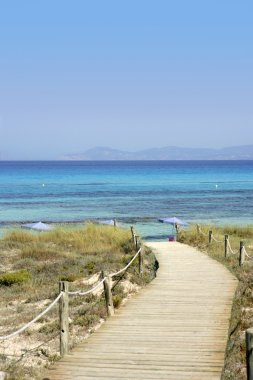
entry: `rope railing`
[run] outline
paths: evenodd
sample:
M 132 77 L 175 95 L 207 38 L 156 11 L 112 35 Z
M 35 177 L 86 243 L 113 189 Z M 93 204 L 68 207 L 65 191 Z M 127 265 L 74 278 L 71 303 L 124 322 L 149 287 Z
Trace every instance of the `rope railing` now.
M 143 268 L 143 263 L 142 248 L 140 247 L 127 265 L 115 273 L 109 274 L 102 272 L 102 279 L 94 286 L 90 289 L 86 291 L 79 290 L 75 291 L 69 291 L 69 285 L 68 281 L 60 281 L 59 286 L 60 291 L 57 297 L 51 302 L 49 306 L 29 322 L 14 332 L 11 333 L 4 336 L 0 336 L 0 341 L 4 341 L 16 337 L 30 327 L 46 314 L 59 302 L 60 337 L 60 353 L 62 357 L 69 351 L 69 316 L 68 312 L 69 304 L 69 296 L 85 296 L 93 293 L 103 285 L 103 289 L 102 293 L 104 293 L 105 297 L 107 311 L 107 315 L 110 316 L 114 315 L 114 311 L 112 293 L 112 278 L 119 275 L 128 269 L 137 257 L 139 257 L 139 274 L 142 274 Z M 132 236 L 136 249 L 140 246 L 139 237 L 135 233 L 132 226 L 131 228 Z
M 228 244 L 229 245 L 227 245 L 229 250 L 232 255 L 237 255 L 238 254 L 240 250 L 234 251 L 233 250 L 230 243 L 229 239 L 227 240 Z
M 75 295 L 84 296 L 92 293 L 96 290 L 104 283 L 105 279 L 104 277 L 98 284 L 91 289 L 87 291 L 83 292 L 81 290 L 73 291 L 69 291 L 68 294 L 71 295 Z
M 198 223 L 197 225 L 197 229 L 198 233 L 199 233 L 204 236 L 208 236 L 208 233 L 204 233 L 201 229 L 200 225 Z
M 247 252 L 245 246 L 243 246 L 244 253 L 246 257 L 250 260 L 252 260 L 253 258 L 253 256 L 250 256 Z
M 201 229 L 200 225 L 198 223 L 197 228 L 198 233 L 199 233 L 204 236 L 208 236 L 210 240 L 210 242 L 214 241 L 216 243 L 222 243 L 225 241 L 223 240 L 219 240 L 216 238 L 214 236 L 212 232 L 212 231 L 207 232 L 209 233 L 204 233 Z
M 216 243 L 223 243 L 223 240 L 220 240 L 216 239 L 212 234 L 212 241 L 214 241 Z
M 240 244 L 239 249 L 236 250 L 232 249 L 231 245 L 228 234 L 224 236 L 224 240 L 220 240 L 215 237 L 214 237 L 212 229 L 208 231 L 208 234 L 203 232 L 199 224 L 197 224 L 197 232 L 202 235 L 208 237 L 208 242 L 209 244 L 213 243 L 224 244 L 224 250 L 225 258 L 226 258 L 230 255 L 234 256 L 239 255 L 238 259 L 239 261 L 239 266 L 242 266 L 245 260 L 245 259 L 252 260 L 253 256 L 252 256 L 248 254 L 243 241 L 240 241 Z
M 5 340 L 10 339 L 18 335 L 27 329 L 41 318 L 50 311 L 53 307 L 60 299 L 63 295 L 63 294 L 61 291 L 59 294 L 53 302 L 42 312 L 38 315 L 32 320 L 22 327 L 16 331 L 10 334 L 4 336 L 0 336 L 0 340 L 2 341 Z
M 240 241 L 240 245 L 238 250 L 234 251 L 231 246 L 227 233 L 224 237 L 224 248 L 225 258 L 228 258 L 228 253 L 235 256 L 239 254 L 239 258 L 238 263 L 241 268 L 244 263 L 247 258 L 248 261 L 253 260 L 253 256 L 248 253 L 244 245 L 244 241 Z M 246 356 L 247 376 L 247 380 L 253 380 L 253 326 L 245 331 L 246 349 Z M 210 230 L 208 235 L 209 239 L 209 245 L 213 241 L 219 243 L 223 242 L 214 238 Z M 197 232 L 201 234 L 205 236 L 207 235 L 201 231 L 200 225 L 197 225 Z
M 105 276 L 99 283 L 92 288 L 84 292 L 80 291 L 82 290 L 73 291 L 69 291 L 68 294 L 70 295 L 74 295 L 85 296 L 92 293 L 96 290 L 104 283 L 105 279 Z M 136 258 L 140 255 L 141 249 L 141 247 L 136 253 L 134 256 L 126 266 L 120 270 L 114 273 L 110 274 L 111 277 L 113 277 L 117 276 L 127 270 L 131 265 Z
M 127 270 L 136 258 L 139 254 L 140 256 L 141 249 L 142 248 L 140 248 L 128 264 L 122 269 L 117 272 L 111 274 L 112 278 L 113 277 L 117 276 Z
M 100 287 L 105 281 L 105 276 L 99 283 L 92 288 L 87 291 L 83 292 L 81 290 L 73 291 L 69 291 L 68 294 L 71 295 L 75 295 L 84 296 L 92 293 Z M 136 253 L 134 256 L 126 266 L 118 271 L 109 275 L 109 276 L 114 277 L 119 275 L 128 269 L 136 258 L 140 255 L 141 251 L 141 247 Z

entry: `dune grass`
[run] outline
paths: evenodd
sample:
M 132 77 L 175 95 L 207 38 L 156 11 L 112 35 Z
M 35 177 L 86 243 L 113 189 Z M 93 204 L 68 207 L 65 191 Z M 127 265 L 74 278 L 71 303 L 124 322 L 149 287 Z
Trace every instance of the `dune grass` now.
M 47 232 L 40 233 L 18 230 L 11 231 L 0 240 L 0 256 L 1 260 L 0 275 L 0 317 L 1 323 L 0 336 L 16 330 L 34 317 L 50 303 L 57 296 L 59 289 L 59 281 L 65 280 L 70 282 L 70 291 L 79 289 L 86 290 L 93 286 L 83 282 L 92 277 L 98 279 L 102 270 L 111 273 L 123 268 L 131 259 L 136 251 L 135 246 L 132 241 L 130 231 L 110 226 L 87 224 L 84 228 L 75 230 L 67 229 L 58 229 Z M 6 355 L 7 349 L 0 354 L 1 369 L 9 371 L 10 378 L 27 379 L 36 379 L 35 368 L 47 365 L 52 358 L 56 358 L 55 352 L 58 348 L 58 337 L 54 339 L 59 332 L 58 311 L 57 306 L 38 322 L 36 328 L 27 330 L 19 338 L 21 343 L 29 340 L 42 343 L 51 339 L 54 343 L 51 348 L 43 351 L 35 352 L 40 360 L 31 361 L 24 359 L 17 365 Z M 79 335 L 84 337 L 100 320 L 106 318 L 106 311 L 104 299 L 93 294 L 86 297 L 70 297 L 70 323 L 71 345 L 79 340 Z M 138 274 L 138 261 L 134 262 L 123 277 L 124 281 L 130 282 L 136 286 L 144 285 L 154 277 L 154 257 L 150 250 L 146 249 L 144 264 L 144 273 L 141 278 Z M 126 294 L 120 282 L 113 288 L 113 301 L 115 307 L 119 307 Z
M 201 226 L 202 233 L 197 232 L 196 226 L 193 226 L 187 230 L 180 232 L 178 239 L 179 241 L 196 247 L 224 265 L 236 276 L 239 282 L 237 290 L 234 299 L 231 316 L 226 356 L 224 369 L 221 380 L 246 380 L 246 374 L 245 330 L 250 327 L 253 327 L 253 260 L 246 260 L 243 266 L 239 266 L 239 253 L 233 256 L 230 252 L 225 259 L 224 238 L 225 234 L 229 235 L 229 240 L 233 251 L 238 253 L 240 241 L 243 241 L 247 252 L 250 256 L 253 256 L 253 226 L 227 226 L 219 227 L 210 225 Z M 208 242 L 208 231 L 213 230 L 213 235 L 218 242 L 213 241 L 210 245 Z

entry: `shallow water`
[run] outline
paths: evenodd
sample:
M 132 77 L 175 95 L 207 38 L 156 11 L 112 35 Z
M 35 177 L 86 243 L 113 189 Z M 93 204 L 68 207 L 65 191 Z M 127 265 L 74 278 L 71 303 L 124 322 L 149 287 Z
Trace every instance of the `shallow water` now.
M 84 162 L 72 161 L 50 162 L 1 162 L 0 164 L 0 216 L 1 230 L 30 221 L 59 222 L 80 222 L 90 219 L 107 219 L 115 218 L 128 228 L 132 223 L 143 237 L 150 238 L 165 238 L 172 228 L 157 222 L 158 217 L 176 216 L 193 223 L 238 224 L 252 224 L 253 198 L 253 161 L 182 161 L 118 162 Z

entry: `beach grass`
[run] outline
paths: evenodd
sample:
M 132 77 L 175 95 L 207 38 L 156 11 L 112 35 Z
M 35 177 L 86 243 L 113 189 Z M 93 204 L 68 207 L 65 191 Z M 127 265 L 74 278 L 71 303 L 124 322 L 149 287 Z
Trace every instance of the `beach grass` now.
M 222 226 L 204 225 L 200 227 L 202 232 L 198 234 L 196 226 L 192 226 L 187 230 L 180 232 L 178 239 L 180 242 L 194 246 L 220 262 L 228 268 L 238 279 L 238 285 L 232 307 L 230 324 L 224 369 L 221 380 L 246 380 L 246 356 L 245 333 L 247 328 L 253 327 L 253 260 L 246 260 L 242 266 L 239 265 L 239 252 L 240 241 L 243 241 L 248 255 L 253 257 L 253 226 Z M 229 250 L 226 258 L 225 255 L 225 248 L 224 235 L 228 235 L 230 244 L 234 254 Z M 215 239 L 209 245 L 208 238 L 209 231 L 212 231 Z
M 0 304 L 1 336 L 12 332 L 27 323 L 49 304 L 59 294 L 59 281 L 69 281 L 70 291 L 80 289 L 84 291 L 90 289 L 98 280 L 102 270 L 111 273 L 123 268 L 131 259 L 136 252 L 136 248 L 130 231 L 110 226 L 95 225 L 90 223 L 79 229 L 56 229 L 48 232 L 36 233 L 30 231 L 14 230 L 6 234 L 0 241 L 0 256 L 1 260 L 0 275 Z M 56 307 L 37 322 L 33 327 L 14 339 L 9 346 L 3 345 L 0 357 L 1 369 L 7 371 L 12 378 L 27 379 L 35 379 L 41 368 L 49 364 L 50 360 L 57 358 L 59 349 L 59 333 L 58 308 Z M 70 330 L 72 346 L 82 339 L 106 317 L 105 299 L 95 294 L 84 297 L 70 297 Z M 139 287 L 151 281 L 155 274 L 155 257 L 149 249 L 145 247 L 144 274 L 140 277 L 138 273 L 138 261 L 136 260 L 122 277 L 122 281 L 116 282 L 113 291 L 113 301 L 115 308 L 119 307 L 130 291 L 137 291 Z M 49 342 L 31 355 L 25 356 L 17 366 L 9 354 L 22 355 L 23 350 L 28 350 L 31 345 L 41 344 Z

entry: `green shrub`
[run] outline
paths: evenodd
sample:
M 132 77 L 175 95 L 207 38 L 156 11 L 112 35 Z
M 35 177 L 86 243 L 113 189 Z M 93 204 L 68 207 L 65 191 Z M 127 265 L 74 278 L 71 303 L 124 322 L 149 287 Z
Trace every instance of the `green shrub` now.
M 114 308 L 119 308 L 119 307 L 122 302 L 123 298 L 120 294 L 117 294 L 113 296 L 113 302 Z
M 11 272 L 0 275 L 0 285 L 9 286 L 13 285 L 14 284 L 19 284 L 27 281 L 31 279 L 31 276 L 27 270 L 19 270 L 21 271 Z
M 95 324 L 99 322 L 99 316 L 94 314 L 90 314 L 92 315 L 80 315 L 74 318 L 74 324 L 85 327 L 89 327 L 94 325 Z
M 132 253 L 134 252 L 136 248 L 135 249 L 135 244 L 131 241 L 133 240 L 127 240 L 123 242 L 122 241 L 121 247 L 123 251 L 123 252 L 127 254 Z
M 59 321 L 54 321 L 50 323 L 48 323 L 46 324 L 39 329 L 39 333 L 42 333 L 47 335 L 59 331 L 60 328 Z
M 85 266 L 85 268 L 88 272 L 88 274 L 92 274 L 95 270 L 96 265 L 94 261 L 92 261 L 88 262 Z

